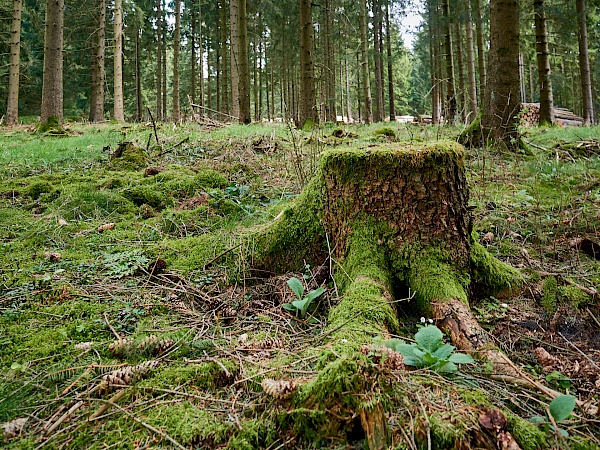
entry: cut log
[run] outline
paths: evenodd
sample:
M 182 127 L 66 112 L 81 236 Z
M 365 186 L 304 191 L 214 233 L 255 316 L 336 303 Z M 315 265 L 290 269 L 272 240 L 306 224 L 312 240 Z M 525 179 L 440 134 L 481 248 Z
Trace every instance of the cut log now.
M 521 125 L 527 127 L 538 126 L 540 117 L 540 103 L 522 103 L 521 108 Z M 583 118 L 578 116 L 572 112 L 565 108 L 553 107 L 553 113 L 557 125 L 562 126 L 583 126 Z

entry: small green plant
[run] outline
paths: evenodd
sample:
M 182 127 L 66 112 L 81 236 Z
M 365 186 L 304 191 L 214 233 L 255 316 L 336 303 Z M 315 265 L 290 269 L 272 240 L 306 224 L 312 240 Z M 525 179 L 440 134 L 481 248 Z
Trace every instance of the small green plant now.
M 304 286 L 302 282 L 293 276 L 286 282 L 290 288 L 296 295 L 297 299 L 289 303 L 282 304 L 284 308 L 292 312 L 293 312 L 301 318 L 305 318 L 311 303 L 325 292 L 323 287 L 311 291 L 304 297 Z
M 558 371 L 555 371 L 545 376 L 547 382 L 552 383 L 561 388 L 567 390 L 571 388 L 571 380 L 565 375 Z
M 384 342 L 384 345 L 400 353 L 404 356 L 404 364 L 421 368 L 427 368 L 439 373 L 453 373 L 458 371 L 457 364 L 467 364 L 474 363 L 473 359 L 470 355 L 461 353 L 453 353 L 456 347 L 452 345 L 443 343 L 443 334 L 441 330 L 433 324 L 420 329 L 415 335 L 415 339 L 416 343 L 406 344 L 403 340 L 397 339 L 391 339 Z
M 535 416 L 530 419 L 531 423 L 539 424 L 545 431 L 550 430 L 558 433 L 565 437 L 569 436 L 568 432 L 560 427 L 556 428 L 550 422 L 550 415 L 553 419 L 553 423 L 557 424 L 562 421 L 568 418 L 574 409 L 576 404 L 576 398 L 571 395 L 562 395 L 556 397 L 550 404 L 548 408 L 549 416 L 547 414 L 545 417 L 539 416 Z

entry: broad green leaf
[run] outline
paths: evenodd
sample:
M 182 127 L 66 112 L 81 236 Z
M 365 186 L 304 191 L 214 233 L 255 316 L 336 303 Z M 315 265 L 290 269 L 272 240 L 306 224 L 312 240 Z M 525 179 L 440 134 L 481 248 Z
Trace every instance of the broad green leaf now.
M 455 372 L 459 369 L 458 368 L 454 363 L 448 360 L 446 360 L 440 362 L 438 367 L 437 372 L 444 373 L 450 373 Z
M 306 299 L 312 301 L 317 298 L 324 293 L 325 289 L 322 287 L 319 288 L 310 292 L 305 298 Z
M 405 358 L 408 357 L 414 357 L 414 349 L 418 349 L 417 348 L 415 344 L 406 344 L 402 343 L 404 344 L 397 344 L 395 348 L 396 351 L 402 354 Z
M 557 397 L 550 403 L 549 407 L 550 413 L 556 422 L 560 422 L 568 417 L 574 409 L 576 404 L 576 398 L 571 395 L 562 395 Z
M 291 303 L 286 303 L 281 306 L 284 308 L 290 311 L 294 312 L 298 309 Z
M 546 421 L 547 420 L 543 417 L 539 416 L 535 416 L 530 418 L 530 422 L 537 424 L 541 423 L 545 423 Z
M 557 431 L 563 436 L 566 437 L 570 436 L 569 435 L 569 433 L 565 430 L 559 427 Z
M 452 345 L 448 344 L 445 344 L 438 348 L 433 354 L 435 356 L 440 359 L 447 359 L 452 353 L 452 352 L 456 347 Z
M 420 365 L 418 360 L 413 356 L 405 356 L 403 361 L 405 365 L 418 367 Z
M 288 285 L 292 291 L 296 294 L 299 299 L 303 297 L 304 289 L 304 287 L 301 281 L 294 277 L 291 277 L 287 282 Z
M 394 338 L 392 339 L 386 340 L 383 344 L 384 346 L 396 351 L 397 351 L 397 346 L 400 345 L 406 345 L 404 341 L 400 339 Z
M 474 363 L 474 359 L 470 355 L 461 353 L 454 353 L 450 355 L 449 360 L 450 361 L 457 364 L 467 364 Z
M 433 354 L 438 348 L 442 346 L 443 334 L 439 328 L 434 325 L 431 325 L 420 329 L 415 335 L 415 339 L 419 347 L 427 350 Z

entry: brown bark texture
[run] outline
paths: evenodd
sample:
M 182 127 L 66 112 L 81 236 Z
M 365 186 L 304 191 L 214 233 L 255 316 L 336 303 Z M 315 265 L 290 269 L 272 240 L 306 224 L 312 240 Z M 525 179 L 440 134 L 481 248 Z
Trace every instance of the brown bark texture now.
M 105 0 L 97 0 L 96 5 L 97 20 L 92 51 L 91 85 L 90 100 L 90 113 L 89 118 L 90 122 L 98 122 L 104 120 L 104 106 L 105 50 L 105 35 L 106 13 L 106 5 Z
M 475 64 L 474 35 L 471 2 L 470 0 L 465 0 L 466 12 L 466 42 L 467 46 L 466 50 L 467 54 L 467 69 L 469 85 L 468 93 L 469 99 L 469 121 L 474 121 L 478 114 L 477 93 L 477 88 Z
M 231 89 L 231 114 L 238 119 L 240 118 L 240 103 L 239 80 L 239 67 L 240 63 L 239 44 L 239 0 L 230 0 L 230 67 Z
M 114 120 L 124 122 L 124 108 L 123 85 L 123 9 L 122 0 L 115 0 L 114 7 L 114 40 L 115 44 L 114 59 Z
M 46 16 L 44 44 L 44 67 L 42 92 L 41 115 L 40 119 L 41 123 L 48 123 L 49 119 L 53 117 L 58 118 L 59 122 L 63 119 L 63 41 L 64 19 L 64 0 L 48 0 L 46 4 Z
M 180 27 L 181 21 L 181 0 L 175 0 L 175 18 L 174 41 L 173 45 L 174 49 L 173 86 L 173 121 L 177 123 L 180 119 L 180 95 L 179 91 L 180 85 L 180 41 L 181 31 Z
M 536 47 L 538 74 L 540 89 L 540 124 L 550 124 L 554 123 L 553 108 L 553 95 L 551 79 L 550 59 L 547 26 L 547 21 L 544 0 L 534 0 L 534 19 L 536 34 Z
M 586 8 L 585 0 L 577 0 L 576 4 L 578 16 L 578 25 L 579 60 L 582 95 L 584 125 L 591 125 L 595 122 L 592 90 L 590 66 L 589 62 L 588 43 Z
M 245 124 L 251 123 L 250 102 L 250 83 L 249 60 L 249 55 L 247 33 L 246 0 L 232 0 L 232 4 L 237 1 L 238 5 L 238 40 L 237 44 L 238 60 L 238 94 L 239 102 L 238 106 L 239 114 L 239 122 Z
M 6 117 L 6 123 L 9 125 L 14 125 L 18 123 L 19 82 L 20 74 L 20 40 L 21 26 L 22 4 L 22 0 L 13 0 L 13 12 L 11 26 L 10 64 L 9 69 L 9 78 L 8 97 Z
M 519 146 L 518 131 L 518 114 L 520 106 L 519 56 L 519 2 L 515 0 L 490 0 L 490 46 L 488 68 L 488 80 L 486 92 L 485 110 L 482 122 L 482 128 L 486 136 L 501 143 L 507 148 L 513 150 Z
M 309 120 L 316 124 L 318 121 L 318 115 L 316 109 L 316 98 L 314 74 L 314 33 L 312 15 L 312 0 L 300 0 L 300 92 L 299 125 L 304 126 Z
M 163 15 L 162 10 L 162 0 L 157 0 L 157 46 L 156 50 L 157 54 L 156 79 L 156 116 L 157 120 L 163 120 L 162 99 L 162 26 L 162 19 Z
M 366 0 L 360 0 L 360 21 L 359 25 L 361 45 L 360 58 L 361 73 L 360 78 L 360 82 L 363 88 L 363 99 L 364 103 L 363 120 L 365 124 L 371 124 L 373 121 L 373 115 L 372 100 L 369 76 L 369 66 L 367 48 L 367 27 L 366 23 L 367 19 L 367 13 Z

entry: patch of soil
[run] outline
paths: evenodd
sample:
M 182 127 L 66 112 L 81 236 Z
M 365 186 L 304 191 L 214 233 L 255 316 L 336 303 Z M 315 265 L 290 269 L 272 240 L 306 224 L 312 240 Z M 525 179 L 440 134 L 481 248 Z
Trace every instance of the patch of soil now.
M 179 199 L 179 204 L 177 208 L 179 210 L 192 210 L 205 205 L 209 204 L 210 197 L 206 192 L 201 194 L 190 198 Z

